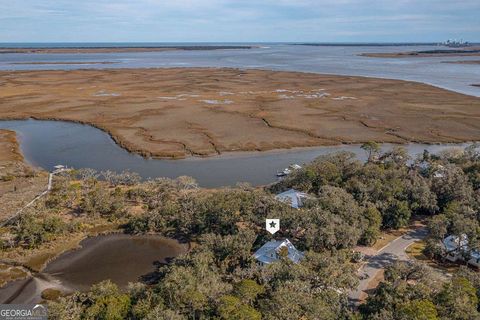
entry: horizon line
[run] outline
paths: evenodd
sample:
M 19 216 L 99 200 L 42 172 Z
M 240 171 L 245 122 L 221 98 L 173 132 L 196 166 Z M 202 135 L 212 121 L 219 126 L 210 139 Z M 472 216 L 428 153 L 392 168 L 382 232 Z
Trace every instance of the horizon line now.
M 301 44 L 322 44 L 326 45 L 333 44 L 357 44 L 383 44 L 387 45 L 404 44 L 424 45 L 439 44 L 443 44 L 447 41 L 393 41 L 389 42 L 385 41 L 355 41 L 357 42 L 349 41 L 13 41 L 0 41 L 0 45 L 9 44 L 128 44 L 202 44 Z M 480 40 L 466 41 L 465 43 L 477 45 L 480 44 Z

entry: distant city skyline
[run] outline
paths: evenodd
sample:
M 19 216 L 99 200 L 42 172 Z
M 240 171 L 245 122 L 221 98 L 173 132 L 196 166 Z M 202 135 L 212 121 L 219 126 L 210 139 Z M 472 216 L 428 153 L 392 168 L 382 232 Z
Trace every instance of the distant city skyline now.
M 86 0 L 79 1 L 65 0 L 28 0 L 20 1 L 0 0 L 0 42 L 439 42 L 451 39 L 480 42 L 480 0 L 451 1 L 443 0 L 316 0 L 265 0 L 261 1 L 247 0 L 177 0 L 173 1 L 141 0 L 132 1 Z

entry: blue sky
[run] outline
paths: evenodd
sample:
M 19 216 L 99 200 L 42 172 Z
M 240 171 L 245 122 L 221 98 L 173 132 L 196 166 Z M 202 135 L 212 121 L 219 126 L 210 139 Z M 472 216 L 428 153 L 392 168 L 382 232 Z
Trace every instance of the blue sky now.
M 283 41 L 354 42 L 439 41 L 454 38 L 480 42 L 480 0 L 285 0 L 96 0 L 0 0 L 0 42 L 106 42 L 127 41 L 150 42 L 234 42 Z

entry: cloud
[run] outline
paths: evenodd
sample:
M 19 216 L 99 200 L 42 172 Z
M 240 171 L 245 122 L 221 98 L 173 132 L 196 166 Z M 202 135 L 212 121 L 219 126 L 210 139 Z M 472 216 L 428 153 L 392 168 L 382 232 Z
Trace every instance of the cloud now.
M 409 37 L 422 36 L 426 41 L 441 40 L 451 37 L 462 37 L 466 39 L 479 41 L 478 29 L 480 24 L 477 15 L 480 10 L 480 0 L 453 1 L 449 0 L 263 0 L 86 0 L 79 1 L 65 0 L 30 0 L 16 1 L 0 0 L 0 41 L 241 41 L 331 41 L 336 38 L 340 41 L 403 41 Z

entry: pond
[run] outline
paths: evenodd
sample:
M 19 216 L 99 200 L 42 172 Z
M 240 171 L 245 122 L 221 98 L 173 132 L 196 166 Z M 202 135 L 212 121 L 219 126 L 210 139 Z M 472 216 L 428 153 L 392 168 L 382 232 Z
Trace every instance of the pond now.
M 312 161 L 318 156 L 340 151 L 349 151 L 355 153 L 360 160 L 366 160 L 366 155 L 359 145 L 344 145 L 324 147 L 302 148 L 287 150 L 264 152 L 250 152 L 234 153 L 206 158 L 192 158 L 177 160 L 147 159 L 127 151 L 116 144 L 107 133 L 91 126 L 71 122 L 57 121 L 43 121 L 31 119 L 27 120 L 0 121 L 0 128 L 10 129 L 16 131 L 19 137 L 21 148 L 26 160 L 33 165 L 50 171 L 57 163 L 76 168 L 92 168 L 98 170 L 110 170 L 119 172 L 126 170 L 139 173 L 144 179 L 162 177 L 174 178 L 184 175 L 194 177 L 202 187 L 232 186 L 240 182 L 246 182 L 255 186 L 268 184 L 274 182 L 277 178 L 275 173 L 293 163 L 301 164 Z M 412 157 L 426 150 L 435 153 L 455 146 L 464 147 L 469 144 L 444 144 L 432 145 L 412 143 L 404 145 Z M 392 148 L 393 144 L 385 144 L 381 147 L 384 151 Z
M 71 292 L 76 290 L 85 291 L 92 285 L 104 280 L 109 279 L 124 290 L 129 282 L 148 281 L 159 264 L 166 263 L 169 259 L 187 251 L 188 246 L 173 240 L 154 235 L 133 236 L 124 234 L 113 234 L 84 239 L 80 244 L 81 248 L 64 253 L 48 264 L 42 272 L 27 279 L 12 282 L 0 290 L 0 303 L 36 303 L 40 301 L 41 292 L 48 288 L 55 288 L 65 292 Z

